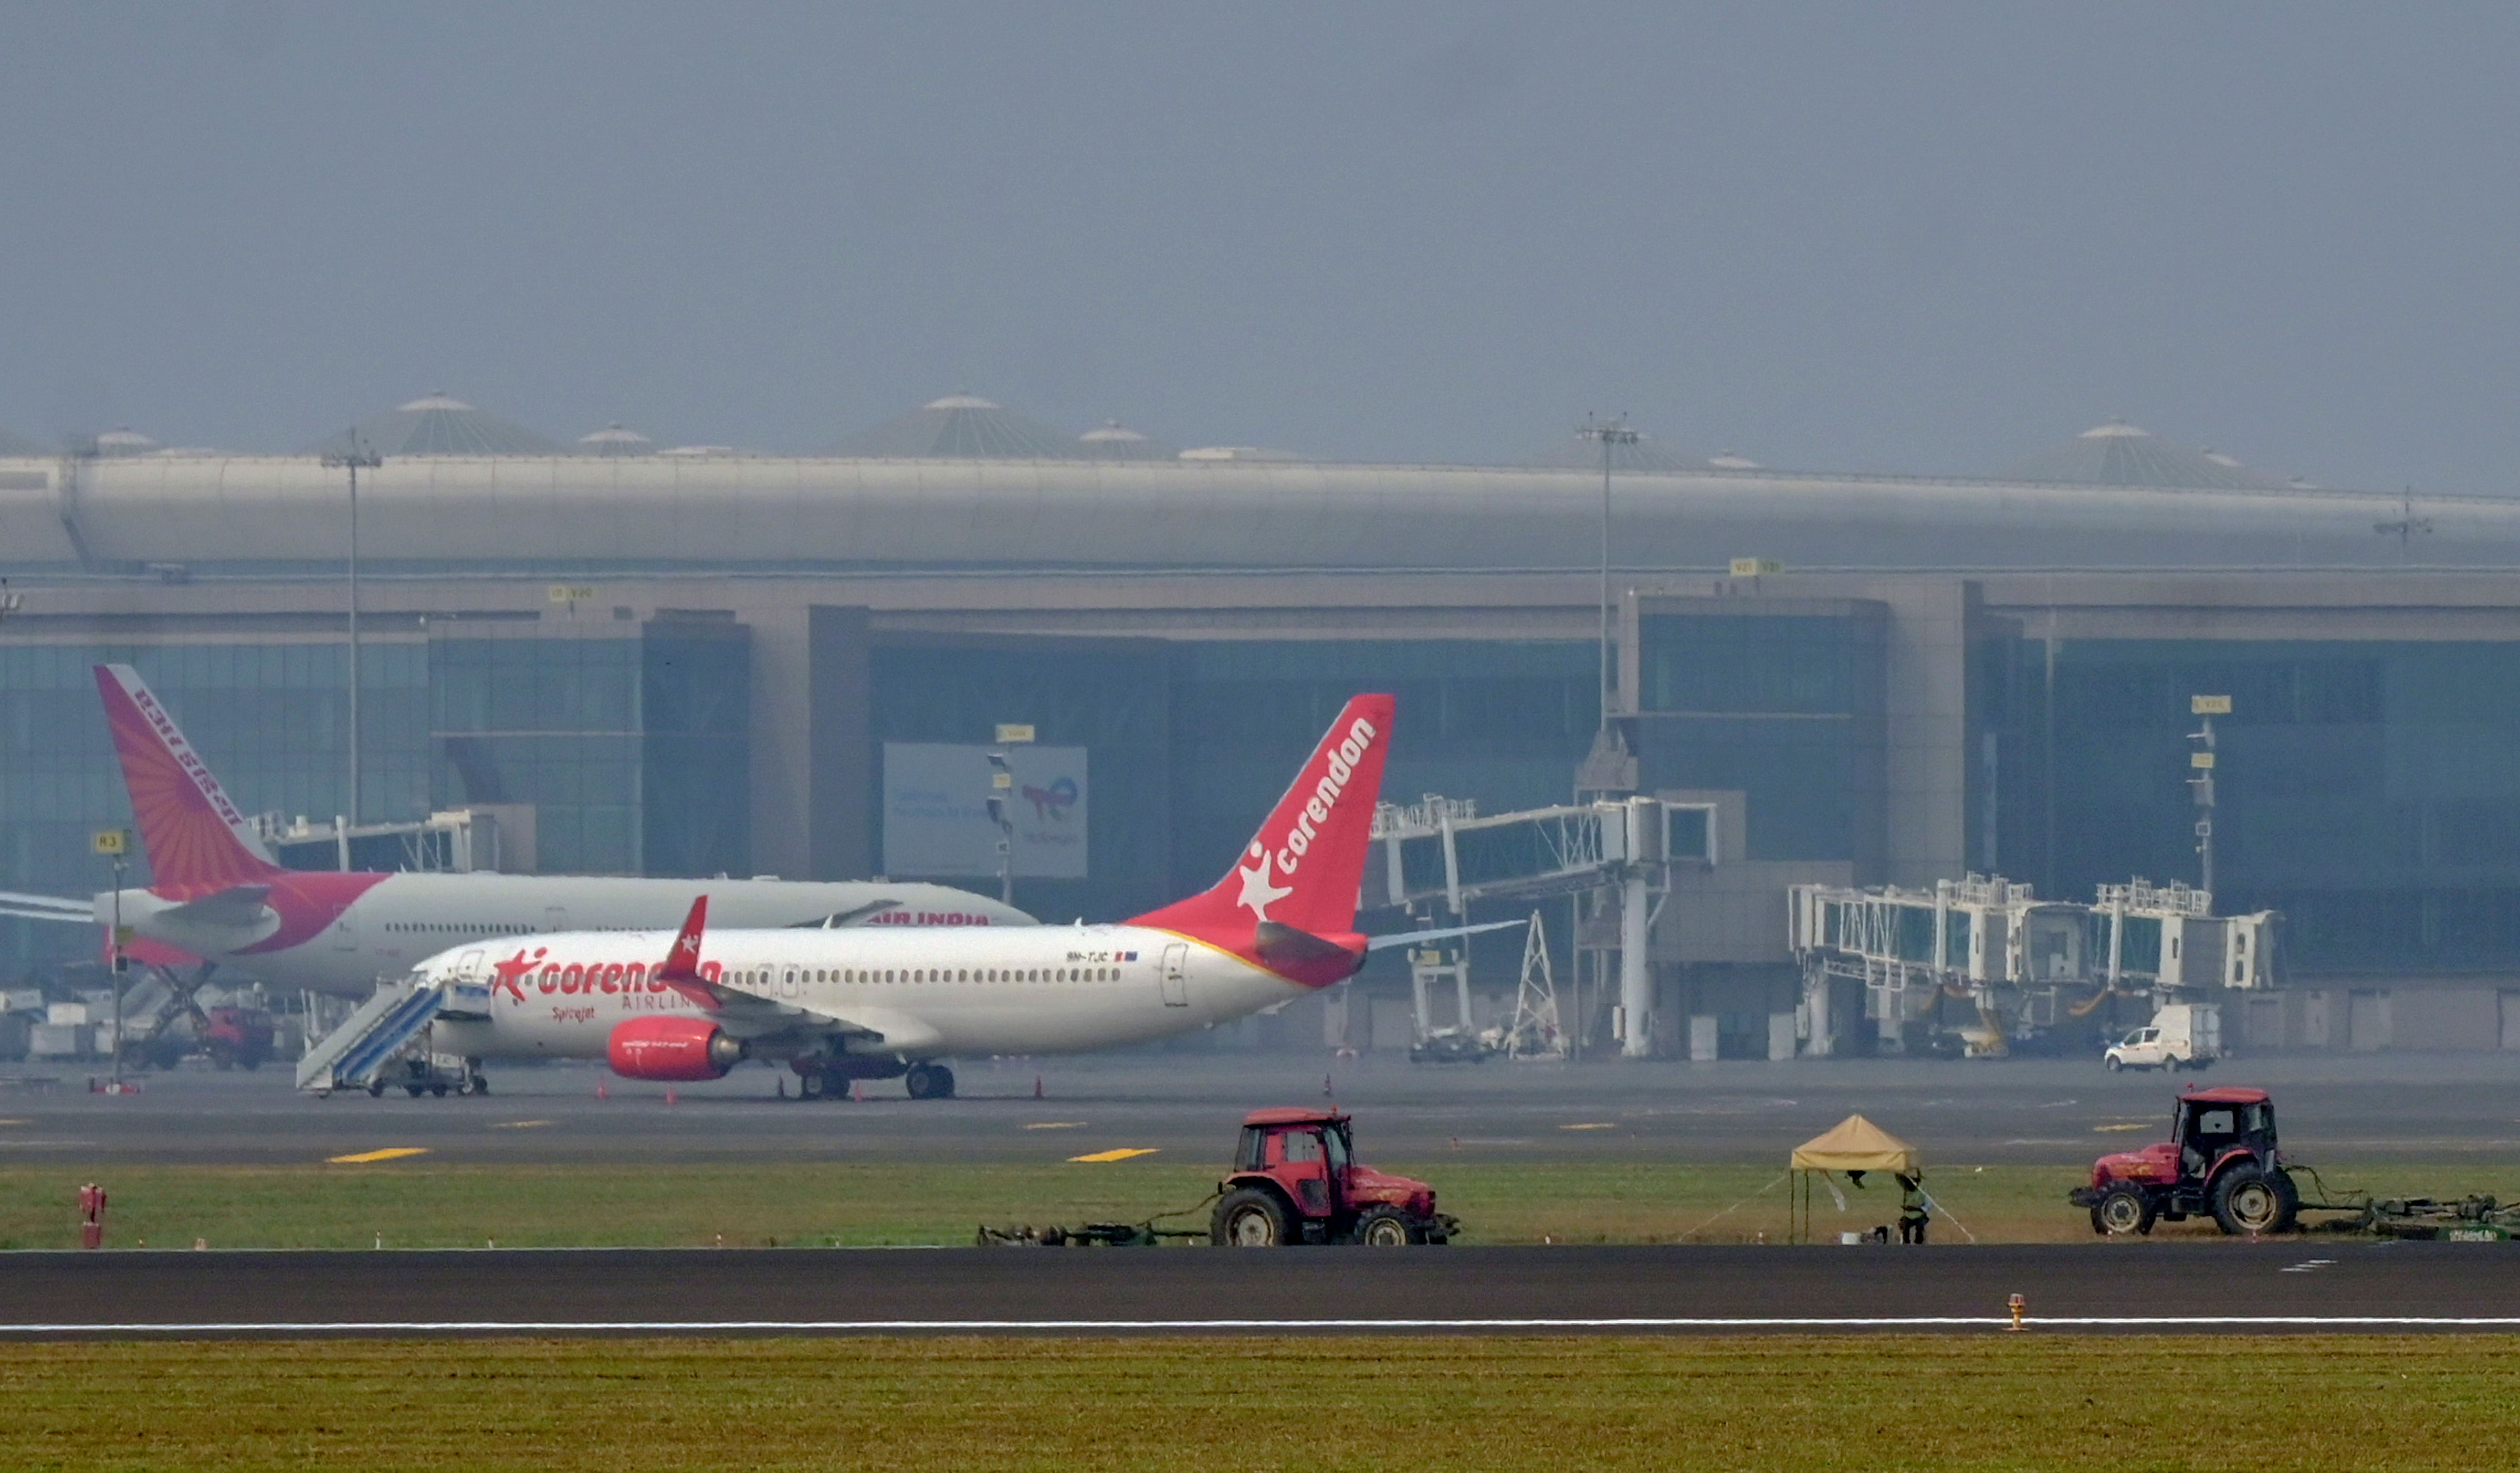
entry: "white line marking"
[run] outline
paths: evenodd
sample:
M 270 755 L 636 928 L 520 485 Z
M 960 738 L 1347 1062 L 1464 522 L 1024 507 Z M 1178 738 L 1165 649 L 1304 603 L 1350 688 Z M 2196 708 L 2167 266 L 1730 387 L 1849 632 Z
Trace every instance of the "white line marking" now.
M 0 1323 L 0 1335 L 81 1333 L 149 1334 L 226 1333 L 476 1332 L 524 1334 L 608 1332 L 923 1331 L 1311 1330 L 1596 1329 L 1711 1328 L 1724 1329 L 2001 1327 L 2010 1324 L 2007 1316 L 1731 1317 L 1575 1317 L 1074 1319 L 985 1319 L 509 1321 L 487 1320 L 405 1321 L 257 1321 L 73 1323 Z M 2520 1316 L 2231 1316 L 2031 1317 L 2030 1327 L 2203 1327 L 2224 1326 L 2520 1327 Z

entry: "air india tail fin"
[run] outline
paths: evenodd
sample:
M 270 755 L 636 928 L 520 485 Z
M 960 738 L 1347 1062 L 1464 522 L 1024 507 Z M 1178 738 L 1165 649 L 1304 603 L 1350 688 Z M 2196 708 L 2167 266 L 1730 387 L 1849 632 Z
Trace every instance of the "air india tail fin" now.
M 256 881 L 281 872 L 243 815 L 132 666 L 98 665 L 95 675 L 144 849 L 157 886 L 229 886 Z
M 1321 936 L 1344 936 L 1354 931 L 1357 905 L 1395 710 L 1393 696 L 1362 693 L 1349 701 L 1232 870 L 1211 890 L 1137 918 L 1136 924 L 1196 932 L 1238 932 L 1270 922 Z

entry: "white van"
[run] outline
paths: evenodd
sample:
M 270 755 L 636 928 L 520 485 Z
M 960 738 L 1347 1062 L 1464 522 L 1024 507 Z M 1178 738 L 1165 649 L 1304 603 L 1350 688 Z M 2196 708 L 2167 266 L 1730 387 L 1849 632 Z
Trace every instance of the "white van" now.
M 2220 1016 L 2218 1004 L 2174 1004 L 2161 1007 L 2149 1024 L 2135 1030 L 2105 1051 L 2104 1064 L 2111 1073 L 2130 1068 L 2205 1069 L 2220 1053 Z

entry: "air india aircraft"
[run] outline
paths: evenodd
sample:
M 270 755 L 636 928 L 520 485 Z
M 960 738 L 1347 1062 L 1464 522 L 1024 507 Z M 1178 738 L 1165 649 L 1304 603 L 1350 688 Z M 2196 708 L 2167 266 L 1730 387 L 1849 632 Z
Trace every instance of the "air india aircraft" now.
M 729 924 L 752 927 L 809 926 L 892 928 L 1030 926 L 1033 916 L 969 892 L 927 883 L 642 878 L 480 873 L 296 871 L 276 866 L 249 823 L 132 667 L 105 664 L 95 674 L 153 877 L 150 886 L 120 891 L 117 913 L 139 941 L 233 968 L 267 984 L 359 997 L 451 946 L 562 932 L 672 925 L 703 882 Z M 110 890 L 93 899 L 94 923 L 112 925 L 118 898 Z

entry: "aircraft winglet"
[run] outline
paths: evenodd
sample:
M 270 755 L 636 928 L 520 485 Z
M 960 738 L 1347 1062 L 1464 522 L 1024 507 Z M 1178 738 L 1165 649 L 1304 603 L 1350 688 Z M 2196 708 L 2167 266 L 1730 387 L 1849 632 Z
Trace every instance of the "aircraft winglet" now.
M 664 961 L 652 975 L 699 1007 L 715 1012 L 722 1004 L 723 996 L 718 988 L 704 978 L 699 971 L 700 945 L 705 923 L 707 897 L 703 894 L 696 898 Z

